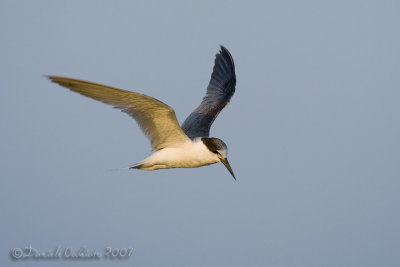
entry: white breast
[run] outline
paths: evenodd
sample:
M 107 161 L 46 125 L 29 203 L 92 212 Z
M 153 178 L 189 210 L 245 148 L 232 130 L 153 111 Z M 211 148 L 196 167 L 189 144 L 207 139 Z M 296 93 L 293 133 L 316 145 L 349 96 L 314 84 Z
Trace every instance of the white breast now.
M 198 167 L 215 163 L 219 162 L 219 158 L 214 153 L 210 152 L 200 139 L 198 139 L 193 141 L 189 141 L 179 147 L 173 148 L 166 148 L 159 150 L 155 152 L 151 155 L 140 162 L 140 164 L 143 164 L 140 169 L 145 170 L 151 170 L 167 168 L 189 168 Z

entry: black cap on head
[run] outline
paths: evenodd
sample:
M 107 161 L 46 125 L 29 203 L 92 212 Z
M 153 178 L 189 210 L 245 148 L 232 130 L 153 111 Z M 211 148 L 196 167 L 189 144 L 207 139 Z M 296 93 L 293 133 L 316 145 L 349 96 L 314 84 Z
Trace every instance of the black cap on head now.
M 225 143 L 221 140 L 217 138 L 212 138 L 205 137 L 201 138 L 202 141 L 205 145 L 210 151 L 215 153 L 215 152 L 223 150 L 227 151 L 227 147 Z

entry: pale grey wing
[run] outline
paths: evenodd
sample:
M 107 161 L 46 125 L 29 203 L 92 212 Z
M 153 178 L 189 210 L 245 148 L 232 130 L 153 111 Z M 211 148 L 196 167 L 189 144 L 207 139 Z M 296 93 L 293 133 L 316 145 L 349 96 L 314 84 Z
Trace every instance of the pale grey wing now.
M 210 128 L 213 122 L 220 112 L 229 102 L 235 91 L 236 79 L 234 62 L 232 57 L 228 50 L 221 45 L 221 49 L 216 56 L 213 70 L 206 94 L 201 103 L 189 116 L 182 125 L 182 128 L 186 135 L 193 139 L 197 137 L 204 137 L 209 136 Z
M 178 124 L 174 110 L 172 108 L 158 100 L 142 94 L 128 91 L 90 82 L 69 78 L 54 76 L 47 76 L 51 81 L 80 94 L 113 106 L 128 114 L 135 119 L 145 134 L 151 141 L 152 150 L 156 150 L 168 147 L 173 147 L 189 140 Z

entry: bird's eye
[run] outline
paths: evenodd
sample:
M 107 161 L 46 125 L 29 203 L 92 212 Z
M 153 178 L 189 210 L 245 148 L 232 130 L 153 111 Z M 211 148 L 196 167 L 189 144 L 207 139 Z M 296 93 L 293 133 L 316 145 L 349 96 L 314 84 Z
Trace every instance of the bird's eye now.
M 220 153 L 218 151 L 214 151 L 212 152 L 219 155 Z

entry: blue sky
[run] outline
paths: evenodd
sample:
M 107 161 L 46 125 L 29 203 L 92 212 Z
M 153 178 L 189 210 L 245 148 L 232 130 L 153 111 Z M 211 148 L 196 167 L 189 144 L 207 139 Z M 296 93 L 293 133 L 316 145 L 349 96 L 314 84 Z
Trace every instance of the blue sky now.
M 27 260 L 18 264 L 29 266 L 233 266 L 399 266 L 400 214 L 398 210 L 400 182 L 399 102 L 400 96 L 400 37 L 398 33 L 400 4 L 396 1 L 172 1 L 0 1 L 1 54 L 0 69 L 1 124 L 0 159 L 0 236 L 0 266 L 12 265 L 9 250 L 31 245 L 41 251 L 62 247 L 97 249 L 133 247 L 134 253 L 126 260 L 71 261 Z M 235 182 L 222 164 L 193 169 L 175 169 L 150 172 L 134 170 L 109 171 L 137 162 L 150 153 L 150 145 L 134 121 L 119 111 L 50 83 L 42 75 L 49 74 L 84 79 L 150 95 L 173 107 L 181 123 L 200 102 L 209 80 L 215 56 L 221 43 L 232 53 L 236 65 L 237 89 L 229 106 L 219 115 L 210 134 L 225 141 L 229 149 L 229 160 L 239 181 Z

